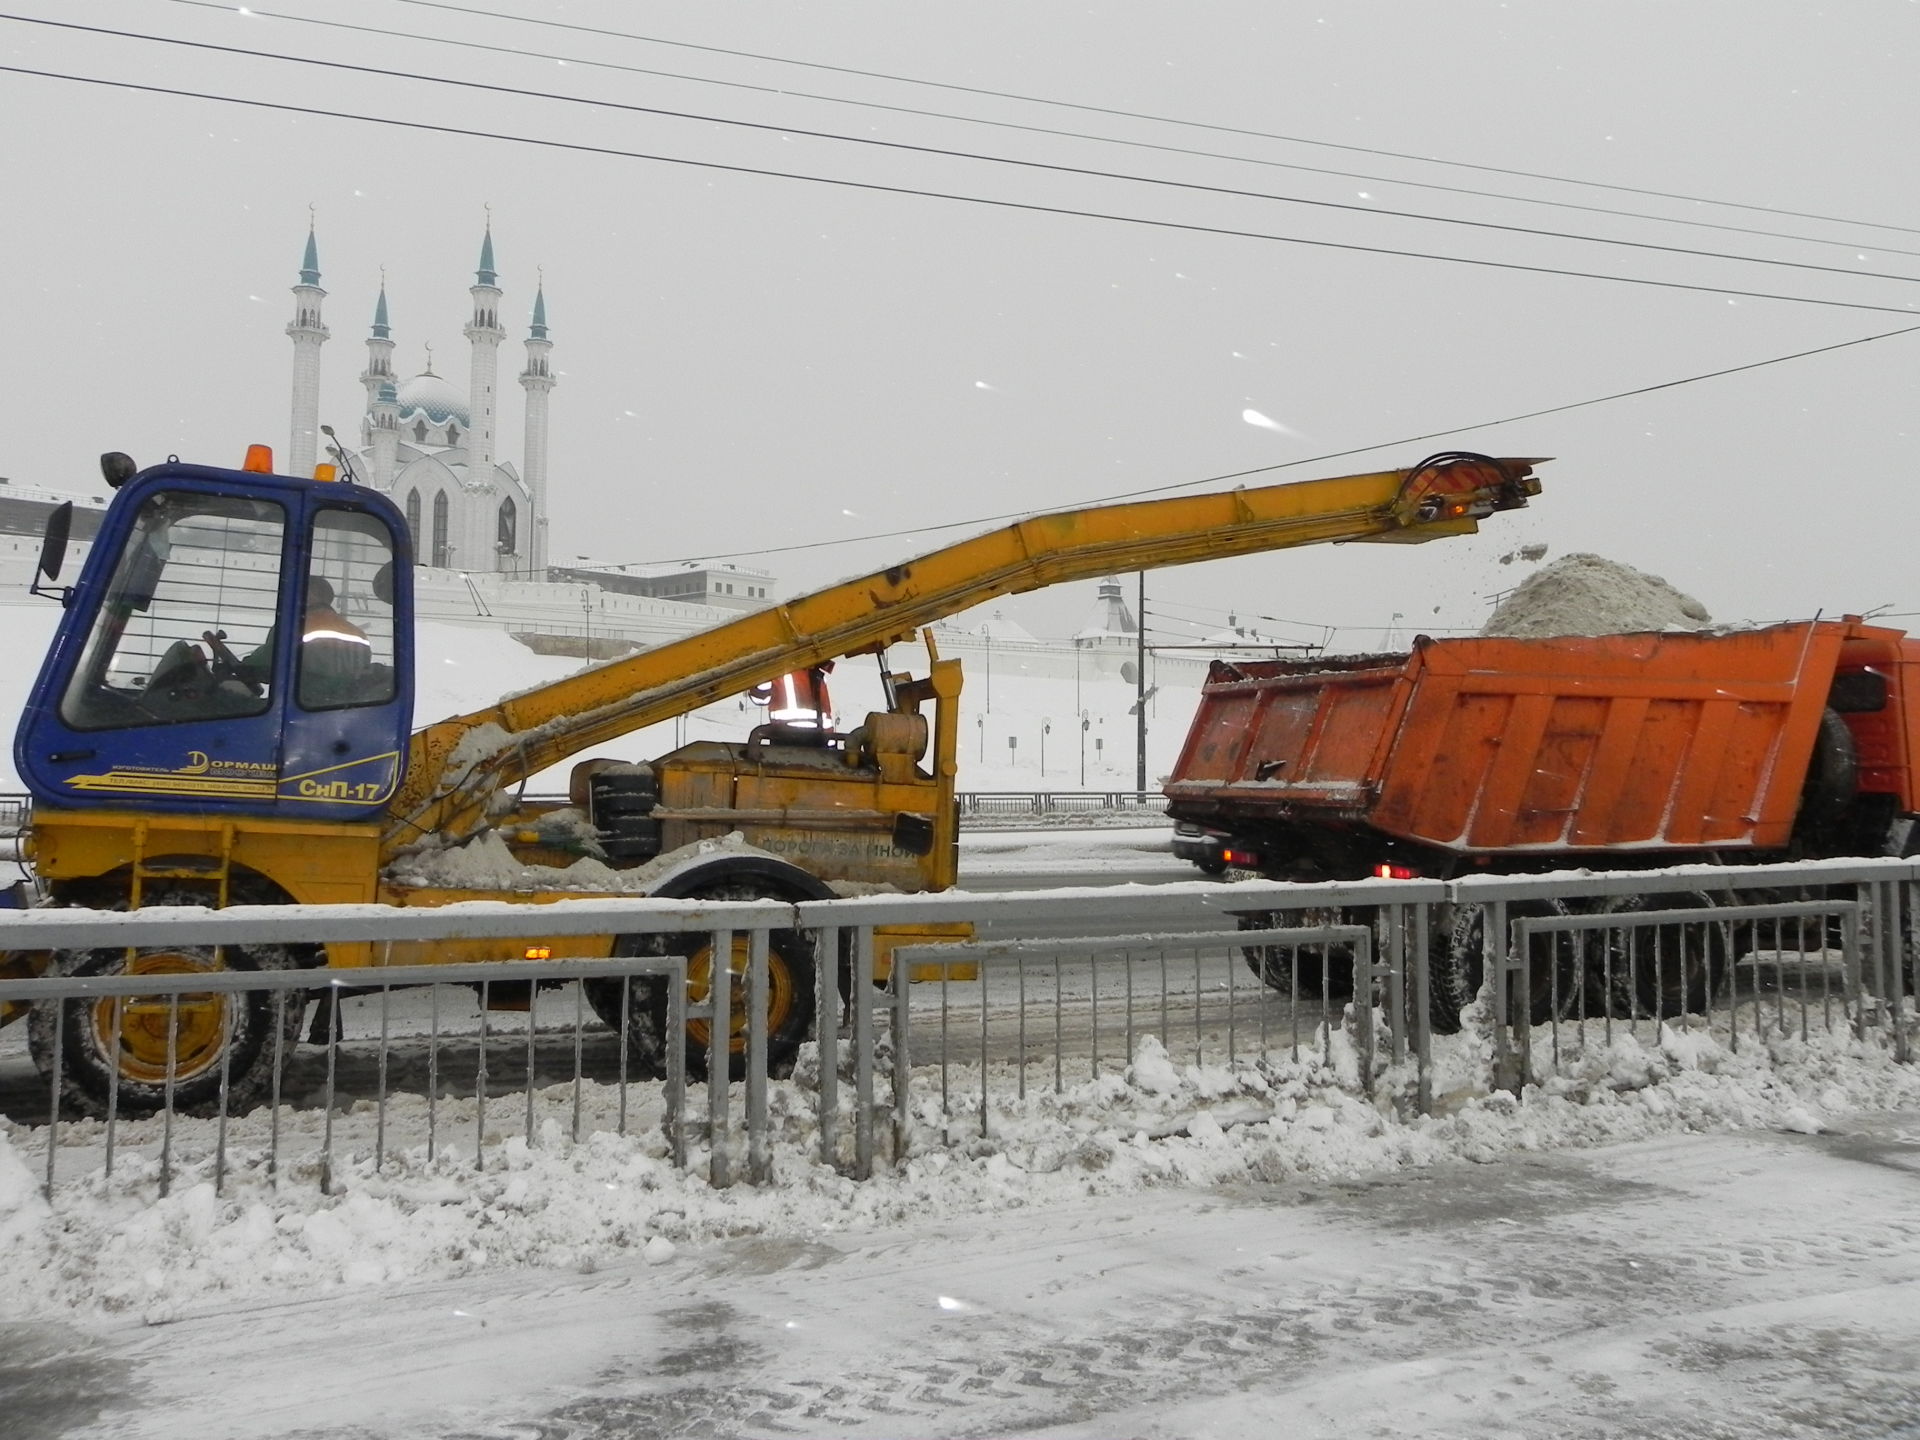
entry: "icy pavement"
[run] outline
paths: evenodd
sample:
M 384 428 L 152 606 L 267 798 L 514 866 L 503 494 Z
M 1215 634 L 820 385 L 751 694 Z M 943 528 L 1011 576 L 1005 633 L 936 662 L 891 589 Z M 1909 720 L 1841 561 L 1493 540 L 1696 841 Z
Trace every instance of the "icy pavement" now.
M 18 1436 L 301 1437 L 311 1440 L 684 1436 L 1274 1436 L 1897 1436 L 1920 1430 L 1920 1114 L 1856 1114 L 1841 1131 L 1683 1135 L 1589 1151 L 1533 1153 L 1343 1183 L 1253 1183 L 937 1216 L 866 1231 L 717 1241 L 653 1266 L 637 1259 L 590 1273 L 513 1273 L 227 1309 L 153 1328 L 0 1328 L 0 1412 L 33 1423 Z

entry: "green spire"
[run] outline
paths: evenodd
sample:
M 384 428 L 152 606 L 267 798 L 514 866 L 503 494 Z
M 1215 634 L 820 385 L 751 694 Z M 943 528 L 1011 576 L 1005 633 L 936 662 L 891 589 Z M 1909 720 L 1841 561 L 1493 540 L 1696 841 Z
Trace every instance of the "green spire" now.
M 532 339 L 544 340 L 548 339 L 546 316 L 544 302 L 544 289 L 542 284 L 537 290 L 530 328 L 530 335 Z
M 494 286 L 497 281 L 489 220 L 483 242 L 477 275 L 477 283 L 486 286 Z
M 390 334 L 387 299 L 383 280 L 379 293 L 372 325 L 372 334 L 376 339 L 390 339 Z
M 317 253 L 317 244 L 311 221 L 300 276 L 301 285 L 318 286 L 320 282 L 320 277 Z

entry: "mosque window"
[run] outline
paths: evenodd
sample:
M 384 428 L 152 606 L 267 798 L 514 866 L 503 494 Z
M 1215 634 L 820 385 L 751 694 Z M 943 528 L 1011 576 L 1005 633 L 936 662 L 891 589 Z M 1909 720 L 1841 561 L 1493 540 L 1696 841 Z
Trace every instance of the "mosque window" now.
M 420 554 L 421 498 L 417 487 L 409 491 L 405 504 L 405 514 L 408 531 L 416 555 Z
M 434 496 L 432 511 L 432 565 L 437 568 L 451 568 L 451 547 L 449 543 L 449 508 L 447 496 L 443 491 Z
M 448 426 L 446 442 L 449 446 L 458 444 L 461 433 L 457 424 L 450 421 Z
M 502 501 L 497 514 L 496 550 L 503 554 L 514 554 L 517 548 L 517 508 L 513 499 L 509 496 Z
M 416 443 L 424 444 L 427 439 L 427 427 L 424 420 L 416 422 L 414 429 L 414 439 Z

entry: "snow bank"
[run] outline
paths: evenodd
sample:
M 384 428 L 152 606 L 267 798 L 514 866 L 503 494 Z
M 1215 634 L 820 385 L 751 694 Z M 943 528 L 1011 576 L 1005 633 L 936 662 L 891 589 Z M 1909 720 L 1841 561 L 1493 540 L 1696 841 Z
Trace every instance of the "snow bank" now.
M 1482 635 L 1519 637 L 1610 634 L 1642 631 L 1697 630 L 1712 622 L 1704 605 L 1659 578 L 1589 552 L 1563 556 L 1526 579 L 1501 601 L 1481 631 Z
M 0 1123 L 0 1318 L 121 1313 L 160 1322 L 205 1306 L 521 1268 L 586 1271 L 620 1259 L 670 1264 L 677 1249 L 744 1233 L 791 1237 L 1138 1192 L 1151 1186 L 1310 1182 L 1718 1128 L 1822 1129 L 1858 1111 L 1920 1106 L 1920 1068 L 1895 1065 L 1876 1044 L 1838 1035 L 1743 1041 L 1737 1054 L 1703 1032 L 1663 1028 L 1657 1040 L 1593 1043 L 1571 1073 L 1516 1098 L 1484 1089 L 1484 1051 L 1470 1033 L 1436 1042 L 1441 1114 L 1417 1117 L 1352 1093 L 1358 1057 L 1337 1033 L 1325 1059 L 1242 1061 L 1234 1066 L 1189 1064 L 1146 1036 L 1126 1069 L 1055 1092 L 1039 1083 L 1015 1101 L 1008 1076 L 998 1074 L 986 1126 L 981 1124 L 978 1076 L 953 1075 L 951 1114 L 932 1090 L 917 1095 L 907 1151 L 860 1184 L 819 1163 L 811 1096 L 787 1081 L 772 1087 L 773 1184 L 716 1190 L 702 1179 L 706 1157 L 696 1150 L 689 1173 L 672 1168 L 660 1135 L 658 1087 L 630 1090 L 630 1134 L 613 1134 L 617 1090 L 585 1084 L 583 1139 L 569 1139 L 574 1092 L 569 1084 L 536 1093 L 536 1144 L 524 1141 L 522 1097 L 493 1101 L 483 1171 L 472 1164 L 477 1115 L 472 1099 L 439 1101 L 439 1153 L 426 1158 L 425 1100 L 399 1096 L 388 1104 L 386 1165 L 372 1166 L 374 1107 L 363 1101 L 334 1115 L 334 1194 L 320 1192 L 318 1110 L 283 1112 L 279 1181 L 266 1172 L 267 1116 L 230 1121 L 227 1188 L 216 1197 L 207 1164 L 176 1174 L 172 1195 L 156 1200 L 158 1121 L 122 1125 L 113 1187 L 96 1177 L 63 1184 L 51 1209 L 39 1194 L 45 1132 Z M 176 1154 L 210 1149 L 213 1121 L 176 1121 Z M 101 1126 L 81 1121 L 61 1128 L 62 1147 L 98 1148 Z M 687 1113 L 704 1116 L 707 1102 L 696 1087 Z M 1386 1076 L 1385 1095 L 1411 1082 L 1405 1074 Z

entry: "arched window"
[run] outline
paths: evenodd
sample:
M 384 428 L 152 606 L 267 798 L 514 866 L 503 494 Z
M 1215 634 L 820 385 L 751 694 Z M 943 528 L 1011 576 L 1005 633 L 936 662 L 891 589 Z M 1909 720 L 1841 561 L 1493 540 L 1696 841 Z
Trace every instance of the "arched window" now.
M 414 429 L 414 439 L 416 443 L 423 444 L 427 441 L 427 427 L 423 419 L 416 422 Z
M 449 421 L 446 439 L 446 443 L 450 446 L 458 444 L 461 433 L 457 423 Z
M 421 552 L 421 518 L 422 510 L 420 493 L 416 487 L 408 493 L 405 504 L 405 517 L 414 553 L 417 557 Z
M 517 508 L 513 499 L 509 497 L 502 499 L 497 514 L 496 550 L 503 555 L 513 555 L 517 549 Z
M 449 568 L 451 564 L 451 548 L 448 541 L 449 523 L 449 506 L 446 494 L 440 491 L 434 497 L 432 509 L 432 565 L 437 568 Z

